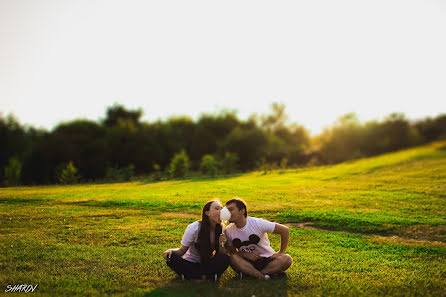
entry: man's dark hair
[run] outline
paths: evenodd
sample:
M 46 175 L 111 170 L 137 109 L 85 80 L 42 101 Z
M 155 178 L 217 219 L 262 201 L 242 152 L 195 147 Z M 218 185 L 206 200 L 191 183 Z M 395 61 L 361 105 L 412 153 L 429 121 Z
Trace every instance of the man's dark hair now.
M 244 212 L 245 219 L 247 216 L 247 208 L 246 203 L 243 199 L 236 197 L 226 202 L 226 206 L 227 205 L 234 203 L 235 203 L 237 208 L 240 210 L 245 209 L 245 214 Z

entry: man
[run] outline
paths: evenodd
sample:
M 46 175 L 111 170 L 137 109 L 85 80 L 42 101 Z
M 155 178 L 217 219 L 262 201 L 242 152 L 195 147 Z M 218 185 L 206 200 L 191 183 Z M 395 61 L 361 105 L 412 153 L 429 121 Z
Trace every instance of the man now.
M 246 202 L 240 198 L 235 198 L 226 202 L 226 208 L 231 212 L 230 224 L 225 231 L 226 236 L 228 240 L 228 249 L 231 253 L 230 260 L 231 265 L 234 270 L 240 272 L 241 277 L 243 274 L 262 279 L 269 279 L 272 274 L 282 273 L 292 265 L 292 256 L 285 254 L 288 243 L 289 235 L 289 228 L 283 225 L 275 223 L 262 219 L 247 216 L 247 209 Z M 270 244 L 267 233 L 273 233 L 280 234 L 281 238 L 281 246 L 279 252 L 275 253 Z

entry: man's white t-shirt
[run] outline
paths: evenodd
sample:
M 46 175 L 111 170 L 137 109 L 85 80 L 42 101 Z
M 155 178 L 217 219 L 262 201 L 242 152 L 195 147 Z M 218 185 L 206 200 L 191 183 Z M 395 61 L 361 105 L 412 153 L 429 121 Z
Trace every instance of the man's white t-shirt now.
M 196 249 L 195 244 L 197 241 L 198 236 L 201 222 L 200 221 L 196 221 L 196 222 L 189 224 L 186 229 L 183 235 L 183 237 L 181 243 L 184 246 L 190 247 L 189 248 L 185 254 L 183 255 L 183 259 L 184 259 L 191 262 L 200 263 L 200 254 L 199 250 Z M 215 241 L 214 234 L 211 233 L 210 240 L 211 238 L 211 245 L 213 245 Z
M 274 251 L 270 245 L 267 233 L 272 233 L 275 228 L 275 223 L 268 221 L 264 219 L 251 217 L 248 216 L 246 220 L 246 225 L 241 228 L 237 228 L 235 224 L 231 223 L 225 230 L 226 235 L 231 244 L 237 248 L 241 251 L 248 252 L 252 252 L 259 253 L 261 257 L 269 257 L 273 255 Z

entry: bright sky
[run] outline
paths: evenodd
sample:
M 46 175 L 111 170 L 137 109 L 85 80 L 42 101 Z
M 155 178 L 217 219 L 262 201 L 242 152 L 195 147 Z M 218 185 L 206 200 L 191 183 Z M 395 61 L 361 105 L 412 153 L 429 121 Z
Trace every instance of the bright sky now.
M 5 115 L 13 113 L 21 123 L 49 129 L 61 121 L 83 118 L 97 120 L 104 117 L 106 107 L 118 102 L 131 109 L 141 107 L 145 112 L 143 120 L 152 121 L 174 115 L 188 115 L 196 119 L 201 112 L 215 112 L 224 108 L 238 110 L 239 118 L 246 119 L 251 113 L 266 113 L 271 102 L 283 102 L 291 121 L 304 125 L 314 134 L 347 112 L 356 112 L 361 120 L 380 119 L 392 112 L 402 112 L 412 119 L 446 113 L 446 1 L 442 0 L 304 1 L 215 1 L 211 0 L 199 1 L 130 1 L 0 0 L 0 111 Z

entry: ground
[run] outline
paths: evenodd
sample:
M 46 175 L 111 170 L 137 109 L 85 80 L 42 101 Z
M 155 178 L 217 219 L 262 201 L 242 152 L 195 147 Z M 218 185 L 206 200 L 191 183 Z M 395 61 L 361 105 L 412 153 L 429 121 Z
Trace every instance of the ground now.
M 446 142 L 439 143 L 338 165 L 276 171 L 266 174 L 255 172 L 209 179 L 203 178 L 156 182 L 141 180 L 127 183 L 0 188 L 0 294 L 4 294 L 7 285 L 24 284 L 39 285 L 32 296 L 253 296 L 443 296 L 446 289 Z M 187 224 L 199 219 L 202 206 L 211 198 L 218 197 L 223 201 L 237 196 L 247 200 L 249 215 L 289 225 L 291 234 L 287 252 L 293 257 L 294 263 L 288 271 L 288 278 L 268 281 L 238 280 L 230 267 L 217 284 L 211 283 L 181 282 L 166 265 L 160 254 L 167 248 L 178 247 Z M 279 235 L 270 235 L 272 245 L 277 251 L 281 243 Z

